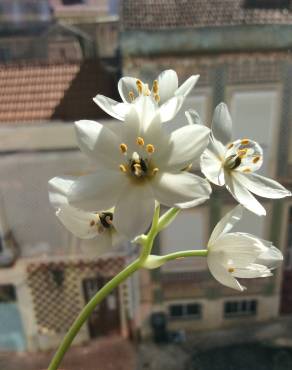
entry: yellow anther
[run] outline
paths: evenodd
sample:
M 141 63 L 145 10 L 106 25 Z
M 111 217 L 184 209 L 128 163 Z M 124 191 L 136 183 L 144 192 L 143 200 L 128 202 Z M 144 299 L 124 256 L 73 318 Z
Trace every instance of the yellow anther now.
M 259 156 L 257 156 L 253 158 L 253 163 L 255 164 L 262 158 Z
M 95 221 L 93 220 L 90 221 L 90 226 L 94 226 L 95 225 Z
M 185 171 L 190 171 L 192 167 L 192 163 L 188 165 L 184 170 Z
M 139 95 L 143 94 L 142 93 L 143 88 L 143 84 L 141 80 L 137 79 L 136 82 L 137 87 Z
M 120 149 L 123 154 L 125 154 L 127 152 L 127 148 L 128 149 L 126 144 L 122 143 L 121 145 L 120 143 Z
M 153 82 L 153 87 L 152 88 L 153 92 L 155 95 L 158 94 L 159 88 L 158 82 L 159 81 L 155 80 Z
M 121 171 L 121 172 L 125 172 L 123 173 L 127 172 L 127 170 L 125 166 L 126 165 L 121 164 L 120 163 L 119 168 Z
M 159 168 L 155 168 L 152 170 L 152 174 L 153 176 L 157 174 L 159 170 Z
M 154 145 L 150 144 L 147 144 L 146 147 L 146 151 L 150 154 L 154 153 L 155 149 Z
M 135 100 L 135 96 L 133 92 L 134 91 L 130 91 L 128 95 L 131 102 L 133 102 Z
M 231 273 L 235 271 L 235 269 L 231 267 L 232 268 L 228 268 L 228 272 Z
M 242 139 L 241 142 L 242 145 L 246 145 L 249 144 L 250 140 L 249 142 L 249 139 Z
M 248 173 L 252 172 L 251 171 L 251 169 L 249 168 L 245 168 L 243 171 L 243 172 Z
M 237 153 L 240 158 L 244 157 L 244 155 L 245 157 L 247 153 L 247 149 L 239 149 Z
M 141 137 L 137 137 L 136 141 L 137 145 L 144 146 L 144 139 Z
M 234 145 L 235 144 L 231 143 L 227 146 L 227 149 L 231 149 Z
M 154 98 L 157 103 L 159 103 L 160 99 L 160 97 L 157 93 L 156 95 L 155 93 Z

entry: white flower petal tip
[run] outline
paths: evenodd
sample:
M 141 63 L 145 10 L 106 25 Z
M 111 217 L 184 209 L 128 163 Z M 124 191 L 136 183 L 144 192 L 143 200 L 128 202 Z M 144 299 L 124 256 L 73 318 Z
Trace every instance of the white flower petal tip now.
M 181 96 L 186 97 L 191 91 L 199 79 L 200 75 L 193 75 L 187 79 L 175 92 L 176 97 L 177 96 Z
M 187 117 L 188 124 L 192 125 L 193 124 L 203 125 L 203 124 L 199 115 L 195 110 L 189 110 L 185 112 L 186 119 Z
M 243 213 L 243 207 L 242 205 L 238 205 L 235 207 L 222 218 L 215 227 L 211 235 L 208 243 L 208 247 L 213 245 L 219 237 L 229 232 L 237 222 L 239 222 L 242 217 Z
M 216 139 L 221 141 L 224 145 L 231 141 L 232 133 L 232 122 L 227 105 L 224 103 L 220 103 L 215 109 L 212 124 L 212 131 Z
M 212 234 L 208 243 L 208 250 L 207 261 L 210 271 L 214 278 L 224 285 L 234 289 L 243 291 L 244 289 L 237 280 L 237 278 L 255 278 L 272 276 L 272 270 L 278 267 L 283 260 L 283 256 L 280 250 L 273 246 L 271 242 L 265 241 L 250 234 L 240 233 L 227 233 L 238 220 L 242 211 L 238 205 L 222 219 L 216 226 Z
M 93 101 L 103 110 L 108 114 L 117 119 L 120 120 L 124 121 L 130 105 L 126 104 L 128 103 L 118 102 L 110 98 L 106 97 L 102 95 L 97 95 L 97 96 L 93 98 Z

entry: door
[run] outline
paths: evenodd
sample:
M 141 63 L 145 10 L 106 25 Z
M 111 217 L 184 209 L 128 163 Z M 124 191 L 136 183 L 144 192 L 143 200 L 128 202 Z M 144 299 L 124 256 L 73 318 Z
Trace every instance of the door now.
M 119 333 L 120 329 L 119 302 L 118 291 L 116 288 L 112 293 L 107 296 L 95 309 L 91 315 L 88 321 L 88 325 L 91 339 L 97 337 L 101 335 L 111 334 L 115 334 Z M 85 301 L 88 302 L 108 280 L 104 278 L 100 277 L 94 278 L 88 278 L 83 280 L 83 290 Z

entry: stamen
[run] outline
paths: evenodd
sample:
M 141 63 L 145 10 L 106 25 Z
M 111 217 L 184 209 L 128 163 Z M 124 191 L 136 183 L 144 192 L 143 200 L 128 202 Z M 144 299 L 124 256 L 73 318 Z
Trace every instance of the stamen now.
M 125 154 L 126 153 L 128 148 L 126 144 L 122 143 L 121 145 L 120 143 L 120 149 L 123 154 Z
M 136 141 L 137 145 L 144 146 L 144 139 L 141 137 L 137 137 Z
M 157 93 L 156 95 L 155 93 L 154 98 L 157 103 L 159 103 L 160 99 L 160 97 Z
M 262 158 L 260 156 L 256 156 L 253 160 L 253 163 L 255 164 Z
M 95 221 L 93 219 L 92 221 L 91 219 L 90 224 L 91 227 L 95 225 Z
M 159 170 L 159 168 L 155 168 L 152 170 L 152 174 L 153 176 L 157 174 Z
M 240 158 L 244 158 L 242 157 L 246 156 L 247 152 L 247 149 L 246 148 L 244 149 L 237 150 L 239 151 L 237 153 Z
M 249 139 L 242 139 L 241 142 L 242 145 L 246 145 L 249 144 L 250 140 L 249 142 Z
M 147 144 L 146 147 L 146 151 L 150 154 L 154 153 L 155 149 L 154 145 L 150 144 Z
M 139 95 L 143 94 L 142 93 L 143 87 L 142 81 L 138 79 L 137 79 L 136 83 Z
M 151 94 L 148 84 L 145 84 L 144 93 L 145 96 L 150 96 Z
M 159 81 L 155 80 L 153 82 L 153 87 L 152 88 L 153 92 L 155 95 L 158 94 L 159 88 L 158 82 Z
M 133 102 L 135 100 L 135 96 L 133 92 L 134 91 L 130 91 L 128 95 L 131 102 Z
M 134 169 L 134 174 L 139 177 L 142 175 L 142 169 L 140 164 L 138 163 L 136 163 L 133 165 Z
M 190 164 L 181 170 L 184 171 L 190 171 L 192 168 L 192 163 Z
M 228 272 L 231 273 L 235 271 L 235 269 L 231 267 L 229 269 L 228 267 Z
M 249 168 L 245 168 L 243 171 L 243 172 L 248 173 L 252 172 L 251 171 L 251 169 Z
M 124 166 L 126 165 L 121 164 L 120 163 L 119 168 L 121 171 L 122 172 L 126 173 L 127 171 L 126 167 Z
M 227 149 L 231 149 L 234 145 L 235 144 L 231 143 L 227 146 Z

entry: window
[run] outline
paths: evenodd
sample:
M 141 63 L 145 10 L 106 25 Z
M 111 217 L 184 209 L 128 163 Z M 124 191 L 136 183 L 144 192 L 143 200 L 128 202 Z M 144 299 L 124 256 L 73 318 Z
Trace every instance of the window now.
M 197 318 L 195 319 L 201 318 L 201 314 L 202 308 L 200 304 L 196 303 L 187 303 L 185 304 L 174 304 L 169 306 L 169 317 L 173 319 L 188 319 Z
M 285 250 L 286 255 L 284 259 L 285 263 L 285 270 L 292 270 L 292 207 L 290 207 L 289 212 L 288 218 L 287 233 L 287 245 L 286 252 Z
M 257 301 L 255 300 L 243 300 L 241 301 L 228 301 L 224 303 L 224 316 L 225 318 L 241 316 L 252 316 L 256 315 L 257 311 Z
M 275 89 L 269 90 L 243 90 L 233 91 L 231 97 L 231 112 L 233 123 L 233 138 L 239 138 L 248 137 L 248 138 L 256 141 L 262 146 L 265 159 L 262 166 L 259 170 L 259 174 L 266 176 L 272 176 L 276 165 L 277 130 L 279 121 L 278 112 L 279 92 Z
M 16 300 L 16 294 L 15 287 L 12 285 L 0 285 L 0 303 L 8 303 L 15 302 Z
M 85 0 L 62 0 L 63 5 L 70 5 L 83 4 L 87 1 Z
M 246 8 L 250 8 L 267 9 L 289 9 L 290 5 L 290 0 L 246 0 L 245 5 Z
M 208 225 L 208 217 L 207 208 L 202 209 L 202 208 L 187 209 L 182 211 L 177 217 L 174 223 L 172 224 L 166 229 L 161 232 L 159 241 L 161 250 L 163 254 L 171 253 L 180 250 L 202 249 L 205 244 L 206 246 Z M 199 272 L 206 269 L 205 259 L 197 258 L 192 259 L 190 258 L 186 258 L 181 260 L 177 260 L 169 262 L 162 267 L 164 271 L 194 271 L 194 269 Z M 178 234 L 177 230 L 181 230 Z

